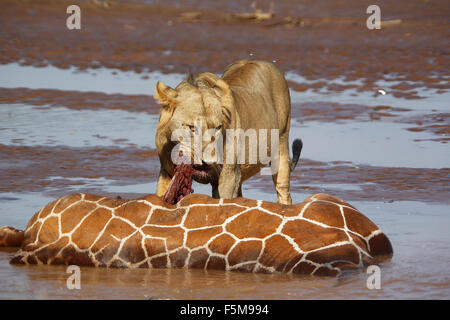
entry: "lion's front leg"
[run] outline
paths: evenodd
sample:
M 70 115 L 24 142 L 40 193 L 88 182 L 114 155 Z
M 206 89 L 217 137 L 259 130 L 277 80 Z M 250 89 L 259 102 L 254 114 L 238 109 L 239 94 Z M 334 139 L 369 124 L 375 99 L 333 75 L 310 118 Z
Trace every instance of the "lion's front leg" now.
M 279 161 L 277 173 L 272 176 L 273 180 L 277 193 L 277 202 L 281 204 L 290 205 L 292 204 L 292 199 L 290 193 L 290 170 L 289 147 L 286 141 L 280 143 L 279 157 Z
M 157 196 L 163 197 L 167 191 L 169 187 L 171 180 L 171 179 L 168 173 L 162 168 L 161 167 L 160 172 L 158 177 L 157 188 L 157 193 L 156 191 Z
M 240 166 L 234 164 L 232 165 L 224 164 L 221 171 L 219 178 L 218 190 L 220 198 L 229 199 L 236 198 L 238 195 L 240 184 L 241 177 Z

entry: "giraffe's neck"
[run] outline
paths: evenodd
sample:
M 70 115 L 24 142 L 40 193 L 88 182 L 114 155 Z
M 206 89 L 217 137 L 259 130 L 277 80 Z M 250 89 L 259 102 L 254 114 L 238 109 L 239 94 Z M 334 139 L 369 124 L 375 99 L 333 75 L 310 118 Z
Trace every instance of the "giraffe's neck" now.
M 70 264 L 103 267 L 152 268 L 194 268 L 236 270 L 250 272 L 279 272 L 324 275 L 336 275 L 347 269 L 353 269 L 374 263 L 377 258 L 392 255 L 392 248 L 388 239 L 371 221 L 349 204 L 335 197 L 323 194 L 313 195 L 300 204 L 287 206 L 241 198 L 231 200 L 215 199 L 195 193 L 184 198 L 176 205 L 168 205 L 155 195 L 127 201 L 87 194 L 72 194 L 50 203 L 33 216 L 25 231 L 25 238 L 21 248 L 13 259 L 12 263 L 45 264 Z

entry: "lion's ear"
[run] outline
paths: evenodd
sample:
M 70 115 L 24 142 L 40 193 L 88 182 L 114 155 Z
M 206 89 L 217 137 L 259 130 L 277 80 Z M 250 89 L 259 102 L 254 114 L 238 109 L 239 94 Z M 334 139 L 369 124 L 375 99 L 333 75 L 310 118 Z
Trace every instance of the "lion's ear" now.
M 163 83 L 159 81 L 158 81 L 155 89 L 154 98 L 159 105 L 165 106 L 170 105 L 176 97 L 177 95 L 177 91 L 167 86 Z
M 222 97 L 230 93 L 229 85 L 226 82 L 216 75 L 212 73 L 206 72 L 207 73 L 203 73 L 196 79 L 201 83 L 203 83 L 210 88 L 213 89 L 217 96 Z
M 222 79 L 216 75 L 212 73 L 203 73 L 197 77 L 197 81 L 202 84 L 214 90 L 215 94 L 219 97 L 222 107 L 222 113 L 224 116 L 224 122 L 226 129 L 231 124 L 234 107 L 234 101 L 230 87 L 227 82 Z

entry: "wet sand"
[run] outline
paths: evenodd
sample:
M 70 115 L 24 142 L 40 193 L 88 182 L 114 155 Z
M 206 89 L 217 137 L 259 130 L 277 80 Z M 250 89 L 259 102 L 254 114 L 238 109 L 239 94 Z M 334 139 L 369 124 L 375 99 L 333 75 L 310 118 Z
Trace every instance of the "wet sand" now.
M 250 2 L 170 1 L 163 4 L 151 1 L 113 3 L 106 7 L 88 1 L 80 2 L 83 16 L 81 31 L 68 31 L 65 27 L 65 1 L 35 1 L 1 1 L 0 6 L 0 215 L 0 224 L 23 228 L 34 212 L 56 197 L 79 191 L 130 198 L 154 192 L 159 166 L 154 140 L 159 108 L 151 96 L 157 79 L 174 86 L 191 65 L 194 72 L 209 71 L 219 73 L 233 60 L 253 58 L 273 61 L 286 73 L 292 97 L 291 140 L 300 136 L 304 142 L 302 158 L 292 176 L 292 195 L 295 203 L 314 193 L 323 192 L 334 194 L 352 203 L 379 226 L 392 240 L 395 258 L 382 266 L 382 290 L 367 290 L 365 271 L 338 279 L 180 270 L 117 270 L 82 268 L 82 290 L 67 290 L 65 267 L 18 267 L 7 264 L 13 252 L 0 250 L 0 298 L 51 299 L 307 299 L 370 299 L 427 298 L 448 299 L 450 295 L 450 238 L 448 234 L 450 199 L 450 116 L 449 9 L 444 1 L 381 1 L 383 21 L 402 20 L 372 32 L 365 28 L 367 1 L 293 3 L 286 0 L 276 2 L 273 19 L 261 21 L 240 20 L 235 14 L 250 11 Z M 271 177 L 257 175 L 243 185 L 244 197 L 276 201 Z M 210 194 L 210 187 L 194 184 L 194 191 Z M 265 10 L 270 6 L 262 1 L 260 7 Z

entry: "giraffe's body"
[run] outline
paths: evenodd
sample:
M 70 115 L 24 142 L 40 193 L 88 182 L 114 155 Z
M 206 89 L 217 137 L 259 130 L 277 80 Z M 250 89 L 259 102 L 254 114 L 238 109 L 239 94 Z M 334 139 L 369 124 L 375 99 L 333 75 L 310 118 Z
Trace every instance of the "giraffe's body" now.
M 232 270 L 251 272 L 279 272 L 320 275 L 336 275 L 347 269 L 354 269 L 377 262 L 378 258 L 392 256 L 392 247 L 387 237 L 366 217 L 350 205 L 338 198 L 323 194 L 313 195 L 300 204 L 288 206 L 267 202 L 238 198 L 230 200 L 214 199 L 204 195 L 192 194 L 184 198 L 176 205 L 168 205 L 155 195 L 150 195 L 134 200 L 120 200 L 87 194 L 73 194 L 61 198 L 47 205 L 33 216 L 24 233 L 24 238 L 20 249 L 10 263 L 35 264 L 72 264 L 83 266 L 143 268 L 198 268 Z M 0 247 L 8 235 L 16 234 L 15 245 L 20 232 L 0 227 Z

